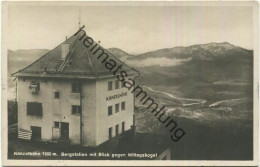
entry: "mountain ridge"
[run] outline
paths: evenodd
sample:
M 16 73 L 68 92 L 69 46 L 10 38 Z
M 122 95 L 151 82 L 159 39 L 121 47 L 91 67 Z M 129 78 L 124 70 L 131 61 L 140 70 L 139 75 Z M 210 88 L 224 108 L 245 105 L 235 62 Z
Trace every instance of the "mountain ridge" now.
M 174 47 L 180 53 L 173 57 L 171 52 L 161 52 L 162 49 L 155 51 L 145 53 L 149 59 L 143 59 L 138 56 L 132 55 L 118 48 L 109 48 L 108 51 L 123 61 L 140 71 L 142 74 L 138 80 L 141 85 L 168 87 L 176 86 L 187 97 L 196 97 L 197 93 L 193 90 L 198 90 L 207 85 L 216 81 L 236 79 L 243 80 L 252 80 L 253 76 L 253 50 L 249 50 L 226 43 L 207 43 L 209 44 L 195 45 L 187 47 Z M 27 66 L 44 55 L 49 50 L 43 49 L 35 49 L 31 50 L 20 50 L 16 51 L 8 50 L 8 76 L 11 74 Z M 8 86 L 13 89 L 15 85 L 12 78 L 8 77 Z M 221 53 L 216 56 L 213 51 Z M 156 54 L 155 58 L 151 54 Z M 203 47 L 207 49 L 201 49 Z
M 159 58 L 163 57 L 167 58 L 172 59 L 172 58 L 185 59 L 198 56 L 205 59 L 208 59 L 215 56 L 222 56 L 234 54 L 252 55 L 253 51 L 253 50 L 244 49 L 244 48 L 237 46 L 231 44 L 227 42 L 223 42 L 219 43 L 215 42 L 211 42 L 211 43 L 202 44 L 198 44 L 189 46 L 180 46 L 169 48 L 160 49 L 153 51 L 148 52 L 133 56 L 128 58 L 128 60 L 143 60 L 149 58 Z M 231 52 L 229 53 L 227 55 L 227 52 Z
M 229 47 L 233 47 L 230 49 L 236 49 L 245 53 L 247 53 L 252 54 L 250 53 L 254 51 L 252 50 L 246 49 L 239 46 L 236 46 L 227 42 L 212 42 L 203 44 L 198 44 L 187 46 L 177 46 L 169 48 L 164 48 L 150 51 L 139 54 L 130 54 L 123 50 L 119 48 L 114 47 L 106 49 L 111 53 L 115 55 L 115 56 L 119 58 L 128 57 L 127 59 L 129 60 L 133 59 L 132 60 L 139 58 L 146 59 L 144 58 L 153 57 L 155 53 L 164 52 L 174 52 L 178 54 L 190 54 L 192 53 L 191 50 L 195 51 L 197 49 L 205 49 L 203 50 L 211 49 L 211 52 L 214 47 L 222 47 L 222 50 L 224 46 Z M 8 52 L 14 53 L 21 52 L 29 52 L 27 53 L 34 52 L 39 52 L 37 51 L 43 52 L 47 52 L 50 50 L 48 49 L 23 49 L 13 50 L 9 49 Z M 165 57 L 170 58 L 170 56 L 165 55 L 165 53 L 162 54 L 164 55 L 159 55 L 154 57 Z M 185 58 L 185 56 L 181 57 L 177 55 L 177 58 Z M 44 55 L 38 55 L 39 57 Z M 185 50 L 187 51 L 182 51 Z

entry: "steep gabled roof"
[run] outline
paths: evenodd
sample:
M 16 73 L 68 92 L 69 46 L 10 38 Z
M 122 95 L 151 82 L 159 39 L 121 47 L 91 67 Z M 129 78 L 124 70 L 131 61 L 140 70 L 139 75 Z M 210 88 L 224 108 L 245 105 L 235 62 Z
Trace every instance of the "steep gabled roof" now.
M 93 78 L 111 76 L 114 74 L 105 67 L 105 63 L 103 64 L 97 59 L 97 55 L 93 55 L 88 48 L 84 46 L 82 41 L 78 40 L 83 36 L 84 32 L 80 32 L 77 36 L 72 36 L 52 50 L 47 53 L 37 60 L 25 68 L 11 75 L 16 76 L 30 76 L 45 77 L 80 78 Z M 101 46 L 99 45 L 109 56 L 109 58 L 114 60 L 118 65 L 123 64 L 122 70 L 132 74 L 137 73 L 138 71 L 127 65 L 114 56 Z M 70 51 L 66 58 L 62 60 L 62 44 L 66 44 L 65 43 L 69 44 Z

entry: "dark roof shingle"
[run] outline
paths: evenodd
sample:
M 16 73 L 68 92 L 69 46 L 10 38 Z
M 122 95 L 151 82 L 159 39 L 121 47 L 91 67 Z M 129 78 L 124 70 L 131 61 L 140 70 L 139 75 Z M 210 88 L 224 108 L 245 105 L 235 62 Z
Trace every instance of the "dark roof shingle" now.
M 97 77 L 110 76 L 114 74 L 105 67 L 105 63 L 101 63 L 102 60 L 97 59 L 97 55 L 93 55 L 88 48 L 83 45 L 83 40 L 78 39 L 84 34 L 81 32 L 76 36 L 72 36 L 62 43 L 69 43 L 70 45 L 70 51 L 73 50 L 70 55 L 67 56 L 65 60 L 62 60 L 62 44 L 59 45 L 55 48 L 47 53 L 30 65 L 23 69 L 13 74 L 15 76 L 34 76 L 45 77 L 43 76 L 50 77 L 77 77 L 82 78 L 86 77 L 87 78 Z M 123 64 L 122 70 L 123 70 L 129 73 L 136 73 L 138 71 L 127 65 L 114 56 L 101 46 L 99 45 L 109 56 L 109 59 L 113 59 L 118 65 Z M 68 60 L 67 61 L 66 66 L 60 71 L 59 69 L 64 61 Z

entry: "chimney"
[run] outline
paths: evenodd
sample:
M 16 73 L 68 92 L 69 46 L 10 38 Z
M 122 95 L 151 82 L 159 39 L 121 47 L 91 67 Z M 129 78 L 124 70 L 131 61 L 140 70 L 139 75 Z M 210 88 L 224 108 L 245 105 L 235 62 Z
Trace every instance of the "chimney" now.
M 61 50 L 62 48 L 62 59 L 64 60 L 66 57 L 69 51 L 69 48 L 70 44 L 68 43 L 62 43 L 61 48 L 62 46 Z

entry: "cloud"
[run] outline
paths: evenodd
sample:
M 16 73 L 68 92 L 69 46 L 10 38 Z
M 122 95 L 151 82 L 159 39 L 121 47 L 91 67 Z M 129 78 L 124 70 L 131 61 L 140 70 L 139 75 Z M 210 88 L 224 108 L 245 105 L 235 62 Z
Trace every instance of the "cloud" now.
M 133 66 L 141 67 L 148 66 L 152 66 L 156 65 L 168 67 L 169 66 L 174 66 L 183 64 L 183 63 L 191 60 L 191 58 L 183 59 L 178 59 L 174 58 L 172 59 L 161 57 L 163 58 L 149 58 L 142 60 L 128 60 L 128 62 L 127 63 Z

